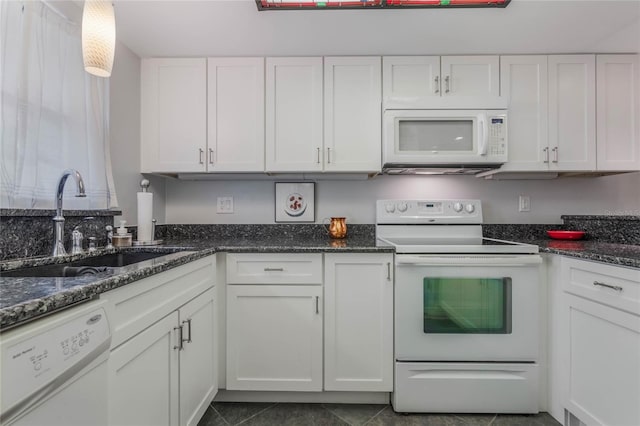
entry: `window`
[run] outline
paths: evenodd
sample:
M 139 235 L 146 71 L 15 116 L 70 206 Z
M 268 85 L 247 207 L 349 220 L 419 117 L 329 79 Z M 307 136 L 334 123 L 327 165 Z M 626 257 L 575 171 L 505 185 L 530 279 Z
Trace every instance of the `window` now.
M 108 80 L 92 76 L 84 71 L 81 47 L 81 29 L 79 24 L 71 22 L 41 1 L 26 0 L 1 2 L 0 14 L 2 53 L 0 65 L 1 79 L 0 104 L 1 134 L 0 157 L 0 206 L 4 208 L 26 208 L 49 209 L 54 207 L 55 188 L 64 169 L 75 168 L 82 174 L 87 192 L 87 199 L 74 198 L 71 190 L 65 208 L 88 209 L 104 209 L 116 204 L 112 189 L 108 137 Z

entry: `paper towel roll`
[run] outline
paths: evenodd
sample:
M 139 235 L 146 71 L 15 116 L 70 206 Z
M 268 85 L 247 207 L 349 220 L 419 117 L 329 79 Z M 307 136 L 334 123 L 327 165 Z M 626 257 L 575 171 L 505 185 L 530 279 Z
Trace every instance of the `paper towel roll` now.
M 137 192 L 137 214 L 138 212 L 137 221 L 138 225 L 137 236 L 137 241 L 149 242 L 154 239 L 152 234 L 153 204 L 153 194 L 148 192 Z

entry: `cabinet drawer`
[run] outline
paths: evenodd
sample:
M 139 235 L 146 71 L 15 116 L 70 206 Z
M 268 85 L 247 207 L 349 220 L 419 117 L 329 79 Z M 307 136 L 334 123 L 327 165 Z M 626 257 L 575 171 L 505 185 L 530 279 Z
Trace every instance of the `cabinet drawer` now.
M 318 253 L 310 254 L 288 254 L 227 254 L 227 284 L 234 284 L 322 284 L 322 255 Z
M 567 258 L 563 257 L 561 265 L 562 286 L 564 291 L 579 296 L 635 314 L 640 316 L 640 269 L 629 268 Z
M 151 325 L 214 285 L 215 275 L 215 256 L 209 256 L 149 277 L 105 293 L 100 298 L 108 300 L 109 317 L 112 330 L 112 349 Z

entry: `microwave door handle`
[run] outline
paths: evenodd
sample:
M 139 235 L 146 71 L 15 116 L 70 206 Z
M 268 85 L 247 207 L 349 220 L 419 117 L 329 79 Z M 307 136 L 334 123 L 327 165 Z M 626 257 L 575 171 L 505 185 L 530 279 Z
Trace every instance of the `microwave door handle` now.
M 479 154 L 483 156 L 487 155 L 488 143 L 488 129 L 486 121 L 486 117 L 483 113 L 478 116 L 478 122 L 480 139 L 479 148 Z

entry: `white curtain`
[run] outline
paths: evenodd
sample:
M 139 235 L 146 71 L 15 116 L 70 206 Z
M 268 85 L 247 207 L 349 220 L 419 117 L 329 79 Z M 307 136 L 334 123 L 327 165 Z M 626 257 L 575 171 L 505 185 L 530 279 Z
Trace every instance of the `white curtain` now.
M 68 20 L 42 1 L 26 0 L 2 0 L 0 18 L 1 139 L 0 208 L 54 209 L 55 188 L 64 169 L 73 168 L 80 172 L 85 183 L 87 198 L 75 198 L 75 185 L 70 181 L 65 192 L 65 209 L 105 209 L 116 205 L 110 168 L 108 131 L 109 95 L 108 79 L 92 76 L 84 71 L 81 47 L 81 25 Z

